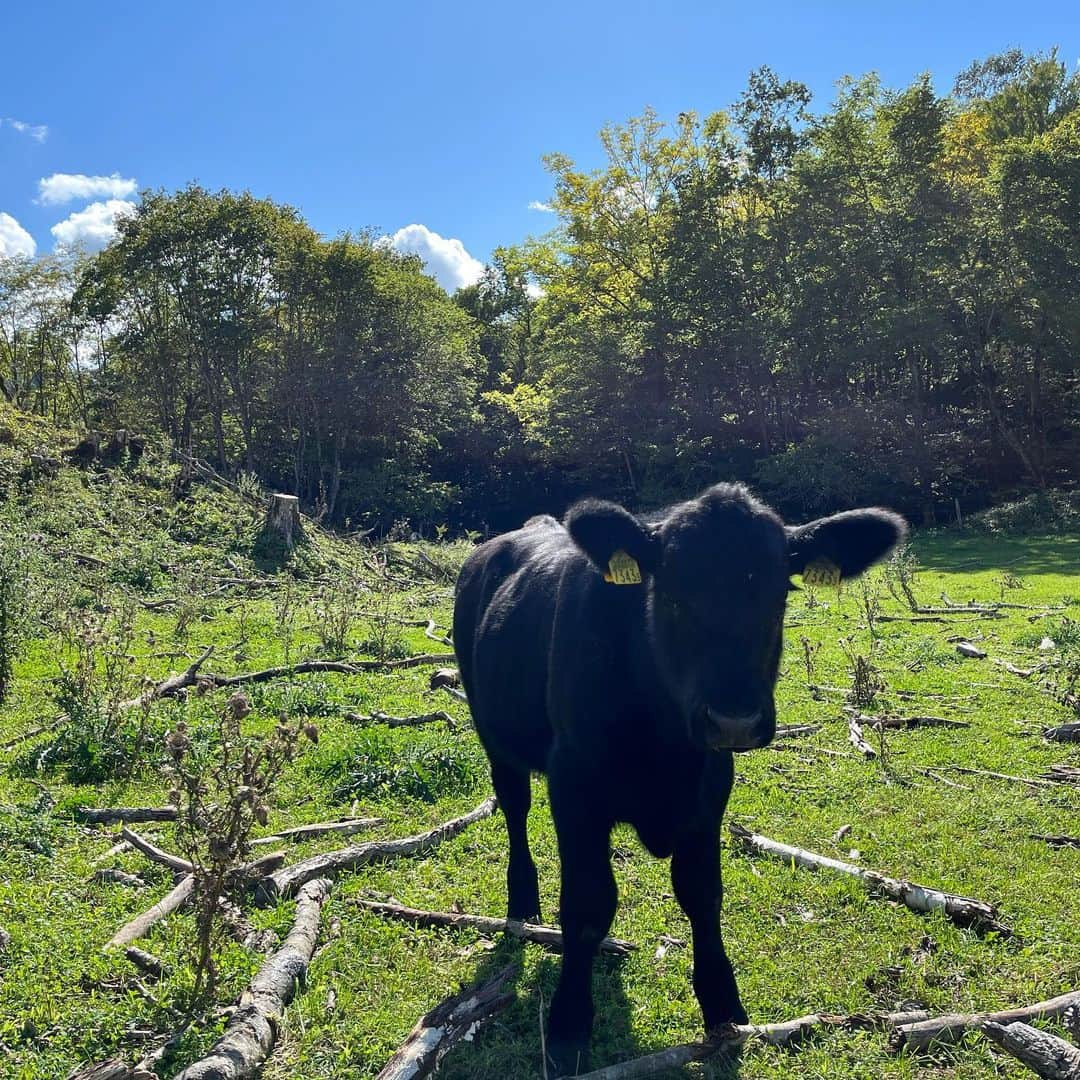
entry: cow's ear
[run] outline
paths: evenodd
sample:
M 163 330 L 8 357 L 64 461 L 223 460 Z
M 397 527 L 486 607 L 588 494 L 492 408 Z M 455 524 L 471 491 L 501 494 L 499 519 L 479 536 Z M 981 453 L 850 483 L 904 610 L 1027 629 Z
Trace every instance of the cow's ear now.
M 573 540 L 600 570 L 607 572 L 612 555 L 623 550 L 637 563 L 642 573 L 653 574 L 659 562 L 660 544 L 653 532 L 626 509 L 614 503 L 597 500 L 584 500 L 571 508 L 563 522 Z
M 844 512 L 799 526 L 787 526 L 789 573 L 813 572 L 819 579 L 855 577 L 887 555 L 907 535 L 907 526 L 903 518 L 887 509 L 869 508 Z

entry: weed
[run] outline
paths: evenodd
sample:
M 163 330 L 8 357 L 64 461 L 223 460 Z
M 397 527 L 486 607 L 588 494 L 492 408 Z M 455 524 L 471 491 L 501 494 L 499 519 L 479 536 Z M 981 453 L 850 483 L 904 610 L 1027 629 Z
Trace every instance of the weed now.
M 880 694 L 886 690 L 886 684 L 880 671 L 869 657 L 859 652 L 851 638 L 840 638 L 838 643 L 847 661 L 851 680 L 851 688 L 848 693 L 848 699 L 853 706 L 861 710 L 872 708 Z
M 886 585 L 890 593 L 897 602 L 906 603 L 911 611 L 918 611 L 919 605 L 915 592 L 915 584 L 919 569 L 918 560 L 911 544 L 902 544 L 883 566 L 882 573 Z
M 179 810 L 176 831 L 178 846 L 195 868 L 192 894 L 196 927 L 193 959 L 195 974 L 194 1003 L 199 1003 L 213 992 L 218 975 L 216 956 L 222 940 L 229 903 L 241 883 L 237 872 L 250 854 L 250 836 L 255 826 L 267 824 L 270 794 L 284 767 L 297 757 L 302 735 L 316 742 L 318 729 L 307 723 L 290 724 L 284 715 L 271 733 L 263 738 L 243 736 L 240 723 L 252 710 L 246 695 L 238 692 L 230 698 L 225 708 L 217 713 L 217 726 L 209 750 L 201 753 L 183 720 L 165 738 L 169 762 L 165 772 L 170 783 L 169 798 Z

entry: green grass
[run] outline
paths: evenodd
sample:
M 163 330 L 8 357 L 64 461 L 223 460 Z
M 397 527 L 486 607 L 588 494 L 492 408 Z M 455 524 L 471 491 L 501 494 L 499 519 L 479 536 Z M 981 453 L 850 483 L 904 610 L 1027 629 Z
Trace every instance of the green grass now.
M 856 883 L 725 850 L 725 937 L 753 1020 L 783 1020 L 803 1013 L 890 1010 L 911 1002 L 939 1012 L 990 1009 L 1039 1000 L 1080 986 L 1080 928 L 1075 917 L 1080 850 L 1052 850 L 1029 834 L 1080 831 L 1080 788 L 1037 788 L 954 773 L 950 787 L 916 770 L 955 764 L 1031 777 L 1053 763 L 1080 764 L 1080 748 L 1044 742 L 1039 728 L 1076 717 L 1039 687 L 983 660 L 960 659 L 949 636 L 967 633 L 993 656 L 1031 667 L 1046 634 L 1075 649 L 1080 545 L 1073 537 L 1023 538 L 942 533 L 917 539 L 920 602 L 979 600 L 1070 607 L 1052 617 L 1010 608 L 1000 620 L 952 616 L 943 622 L 864 623 L 860 587 L 794 595 L 778 696 L 782 722 L 824 725 L 796 751 L 740 755 L 729 817 L 771 837 L 913 880 L 994 902 L 1017 935 L 987 938 L 870 896 Z M 80 604 L 108 621 L 122 599 L 178 598 L 181 604 L 157 612 L 138 607 L 128 680 L 162 677 L 212 643 L 214 671 L 244 671 L 322 653 L 317 614 L 328 581 L 349 573 L 373 588 L 358 607 L 450 624 L 450 589 L 444 581 L 415 582 L 383 592 L 364 552 L 323 536 L 273 589 L 218 588 L 218 578 L 254 575 L 249 552 L 259 513 L 226 495 L 202 488 L 186 504 L 173 501 L 162 465 L 154 478 L 88 477 L 70 469 L 9 499 L 5 519 L 106 564 L 87 567 L 60 556 L 42 565 L 36 602 L 45 621 L 20 652 L 12 695 L 0 709 L 0 742 L 50 719 L 63 650 L 54 612 Z M 156 704 L 149 722 L 155 740 L 129 775 L 73 784 L 62 763 L 34 769 L 49 733 L 0 753 L 0 924 L 11 936 L 0 954 L 0 1075 L 16 1078 L 63 1078 L 78 1062 L 120 1056 L 134 1061 L 174 1028 L 192 982 L 188 959 L 192 915 L 171 915 L 144 943 L 171 971 L 157 984 L 100 948 L 114 931 L 170 888 L 169 874 L 130 852 L 108 862 L 148 879 L 144 890 L 90 882 L 95 860 L 114 842 L 112 829 L 76 824 L 73 806 L 164 802 L 157 736 L 184 717 L 199 734 L 225 694 Z M 324 912 L 324 934 L 305 989 L 290 1007 L 266 1078 L 374 1077 L 422 1012 L 459 987 L 518 958 L 517 1002 L 445 1060 L 439 1075 L 454 1080 L 539 1076 L 539 1017 L 557 981 L 558 957 L 475 935 L 391 925 L 350 905 L 350 897 L 391 895 L 412 906 L 503 914 L 506 839 L 498 816 L 474 826 L 429 857 L 369 868 L 340 879 Z M 266 830 L 355 813 L 385 818 L 372 838 L 413 833 L 472 807 L 490 791 L 483 758 L 463 704 L 427 688 L 428 668 L 393 673 L 299 677 L 250 688 L 249 732 L 267 730 L 282 712 L 313 719 L 320 737 L 283 777 Z M 632 958 L 596 962 L 595 1066 L 698 1037 L 700 1017 L 690 984 L 689 949 L 655 955 L 661 934 L 687 939 L 690 928 L 673 898 L 665 863 L 651 859 L 625 827 L 614 838 L 620 907 L 612 932 L 641 946 Z M 750 1044 L 737 1062 L 707 1064 L 675 1075 L 710 1077 L 999 1077 L 1025 1074 L 977 1037 L 921 1058 L 891 1056 L 881 1032 L 824 1032 L 793 1053 Z M 801 638 L 817 644 L 812 684 L 844 688 L 851 682 L 839 639 L 873 660 L 887 684 L 875 708 L 967 720 L 971 728 L 889 732 L 885 765 L 856 756 L 847 742 L 841 695 L 808 688 Z M 558 862 L 544 785 L 537 779 L 530 828 L 548 922 L 557 912 Z M 388 730 L 349 724 L 344 712 L 426 712 L 446 709 L 459 726 Z M 222 962 L 221 1005 L 236 1000 L 260 960 L 231 945 Z M 162 1075 L 170 1075 L 211 1043 L 221 1019 L 190 1033 Z M 377 618 L 358 614 L 348 634 L 350 656 L 380 632 Z M 253 923 L 285 932 L 292 904 L 249 910 Z M 406 653 L 440 650 L 419 628 L 393 626 Z M 884 613 L 904 615 L 877 571 L 870 583 Z M 328 838 L 296 846 L 291 859 L 342 843 Z M 171 848 L 168 825 L 141 828 Z M 464 554 L 461 544 L 434 553 L 452 563 Z M 814 747 L 845 751 L 844 758 L 816 755 Z

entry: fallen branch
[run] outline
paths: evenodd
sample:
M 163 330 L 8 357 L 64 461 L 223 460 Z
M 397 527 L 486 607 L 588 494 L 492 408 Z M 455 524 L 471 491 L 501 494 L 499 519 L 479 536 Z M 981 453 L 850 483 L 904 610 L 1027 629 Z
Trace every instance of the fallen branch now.
M 1045 842 L 1052 847 L 1075 847 L 1080 848 L 1080 837 L 1075 837 L 1067 835 L 1055 834 L 1030 834 L 1030 839 L 1039 840 Z
M 384 903 L 354 897 L 350 902 L 366 910 L 381 916 L 400 920 L 422 927 L 441 927 L 474 929 L 485 935 L 504 933 L 514 938 L 539 944 L 556 952 L 562 949 L 562 931 L 557 928 L 501 918 L 453 912 L 435 912 L 411 908 L 395 903 Z M 624 956 L 638 948 L 633 943 L 620 939 L 605 937 L 598 947 L 601 952 Z
M 849 715 L 847 719 L 849 742 L 868 759 L 876 757 L 878 752 L 866 742 L 858 716 Z
M 425 637 L 438 643 L 452 647 L 453 642 L 450 638 L 437 632 L 437 625 L 434 619 L 427 620 L 425 628 Z
M 431 1075 L 447 1052 L 463 1038 L 471 1037 L 477 1027 L 514 1000 L 514 992 L 504 992 L 503 986 L 517 971 L 516 966 L 510 965 L 484 984 L 466 989 L 442 1002 L 420 1018 L 405 1041 L 378 1075 L 376 1080 L 414 1080 Z
M 257 887 L 256 897 L 263 903 L 271 903 L 294 894 L 299 887 L 313 879 L 355 869 L 373 862 L 384 861 L 423 853 L 433 849 L 444 841 L 456 835 L 475 822 L 491 815 L 497 807 L 496 798 L 489 797 L 477 807 L 465 815 L 447 821 L 423 833 L 395 840 L 370 842 L 315 856 L 262 878 Z
M 187 901 L 191 893 L 194 882 L 194 875 L 188 874 L 164 897 L 143 913 L 117 931 L 104 947 L 105 950 L 115 947 L 127 945 L 143 936 L 158 922 Z
M 378 712 L 368 716 L 350 712 L 344 713 L 344 719 L 349 722 L 364 725 L 378 724 L 393 728 L 407 726 L 420 726 L 428 723 L 437 722 L 444 722 L 451 728 L 455 728 L 455 721 L 445 711 L 435 711 L 430 713 L 401 717 L 397 717 Z
M 116 867 L 97 869 L 89 880 L 96 883 L 119 884 L 127 887 L 139 889 L 146 887 L 146 882 L 137 876 L 126 872 Z
M 885 1027 L 897 1023 L 913 1022 L 928 1017 L 924 1010 L 884 1014 L 858 1014 L 846 1015 L 819 1013 L 799 1017 L 788 1021 L 758 1025 L 727 1025 L 705 1040 L 677 1046 L 579 1075 L 577 1080 L 638 1080 L 666 1070 L 673 1070 L 704 1060 L 725 1050 L 732 1049 L 752 1040 L 780 1048 L 794 1047 L 815 1030 L 826 1028 L 859 1029 Z
M 1080 1049 L 1060 1038 L 1021 1022 L 1013 1022 L 1006 1027 L 989 1021 L 980 1026 L 981 1032 L 1045 1080 L 1077 1080 L 1080 1076 Z
M 194 871 L 194 865 L 189 861 L 165 851 L 125 826 L 121 831 L 122 838 L 150 859 L 181 873 L 190 874 Z
M 750 832 L 733 822 L 729 828 L 733 839 L 744 848 L 810 869 L 827 869 L 859 879 L 871 889 L 902 903 L 911 910 L 922 913 L 941 911 L 956 924 L 984 930 L 994 930 L 1006 936 L 1012 931 L 997 920 L 998 910 L 991 904 L 887 876 L 858 866 L 773 840 Z
M 919 715 L 906 717 L 892 716 L 879 717 L 863 714 L 858 714 L 854 717 L 860 724 L 864 724 L 875 730 L 904 730 L 922 727 L 957 728 L 968 728 L 972 725 L 968 722 L 939 717 Z
M 967 774 L 988 777 L 1038 787 L 1045 787 L 1060 786 L 1058 781 L 1044 778 L 1040 779 L 1024 777 L 951 764 L 939 766 L 938 768 Z
M 951 1042 L 968 1030 L 979 1027 L 986 1023 L 1009 1024 L 1017 1021 L 1026 1022 L 1035 1019 L 1059 1019 L 1072 1007 L 1080 1003 L 1080 991 L 1073 991 L 1033 1005 L 992 1013 L 968 1014 L 949 1014 L 912 1023 L 897 1024 L 889 1039 L 889 1048 L 894 1051 L 905 1050 L 916 1052 L 924 1050 L 934 1042 Z
M 0 750 L 5 750 L 10 749 L 38 735 L 51 732 L 57 728 L 66 718 L 66 716 L 62 716 L 49 723 L 32 728 L 8 740 L 0 745 Z
M 84 1065 L 77 1068 L 67 1076 L 67 1080 L 157 1080 L 156 1075 L 138 1066 L 133 1068 L 119 1059 L 110 1059 L 106 1061 Z
M 285 840 L 299 842 L 318 836 L 327 834 L 348 835 L 383 824 L 384 818 L 353 818 L 334 822 L 314 823 L 281 830 L 273 835 L 262 837 L 252 841 L 252 846 L 276 843 Z M 250 867 L 248 872 L 250 877 Z
M 449 685 L 442 685 L 440 688 L 456 699 L 466 702 L 468 701 L 466 693 L 461 690 Z
M 1051 766 L 1041 774 L 1045 782 L 1059 784 L 1080 784 L 1080 767 L 1059 764 Z
M 813 735 L 822 729 L 821 725 L 805 724 L 797 724 L 785 725 L 781 724 L 776 727 L 775 738 L 779 739 L 784 738 L 798 738 Z
M 151 807 L 128 807 L 100 808 L 81 806 L 76 809 L 75 813 L 83 822 L 95 824 L 119 822 L 123 823 L 177 820 L 177 810 L 175 806 Z
M 1048 728 L 1043 730 L 1043 736 L 1047 739 L 1052 741 L 1067 742 L 1080 742 L 1080 723 L 1066 723 L 1054 727 Z
M 190 664 L 184 672 L 172 675 L 151 687 L 140 696 L 121 703 L 120 709 L 145 707 L 154 701 L 163 698 L 176 697 L 184 690 L 197 684 L 200 678 L 199 670 L 214 651 L 214 646 L 208 646 L 198 658 Z
M 165 970 L 161 960 L 152 954 L 135 946 L 130 946 L 125 949 L 125 955 L 128 960 L 143 973 L 159 979 L 164 978 Z
M 282 1016 L 297 987 L 303 984 L 318 933 L 322 907 L 330 893 L 331 883 L 323 878 L 307 882 L 299 892 L 293 926 L 283 944 L 263 965 L 240 1000 L 240 1005 L 207 1056 L 184 1069 L 174 1080 L 238 1080 L 252 1075 L 267 1059 L 276 1041 Z

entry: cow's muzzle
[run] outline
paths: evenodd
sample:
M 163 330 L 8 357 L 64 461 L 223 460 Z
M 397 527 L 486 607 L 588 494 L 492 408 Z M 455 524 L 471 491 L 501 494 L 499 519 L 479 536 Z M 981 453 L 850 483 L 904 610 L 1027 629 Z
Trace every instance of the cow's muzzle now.
M 742 715 L 728 715 L 711 708 L 705 708 L 703 731 L 705 744 L 711 749 L 738 752 L 759 748 L 768 744 L 775 733 L 775 720 L 761 710 Z

